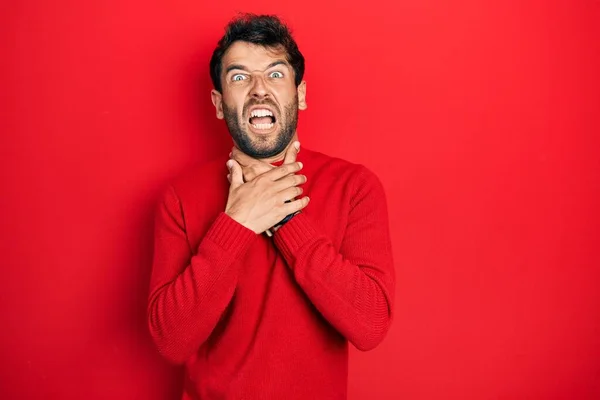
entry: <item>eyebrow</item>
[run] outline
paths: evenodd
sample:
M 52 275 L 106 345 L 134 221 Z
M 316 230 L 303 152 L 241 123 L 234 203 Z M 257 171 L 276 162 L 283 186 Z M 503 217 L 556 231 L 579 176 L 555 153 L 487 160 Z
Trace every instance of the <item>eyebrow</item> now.
M 232 64 L 226 68 L 225 73 L 226 74 L 233 70 L 240 70 L 248 72 L 250 71 L 243 65 L 239 64 Z M 274 67 L 278 65 L 284 65 L 289 67 L 289 63 L 287 61 L 281 60 L 277 60 L 268 65 L 265 69 L 266 70 L 267 70 Z

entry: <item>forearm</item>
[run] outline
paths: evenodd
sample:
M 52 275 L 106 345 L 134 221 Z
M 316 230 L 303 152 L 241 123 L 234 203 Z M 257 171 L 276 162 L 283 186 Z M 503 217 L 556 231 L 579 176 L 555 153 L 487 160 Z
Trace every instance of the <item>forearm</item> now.
M 337 251 L 329 239 L 317 231 L 312 223 L 305 215 L 299 214 L 275 234 L 275 242 L 294 274 L 295 278 L 320 313 L 344 336 L 360 350 L 370 350 L 380 343 L 389 328 L 391 317 L 394 285 L 393 266 L 389 243 L 371 243 L 365 251 L 366 256 L 361 258 L 355 251 L 350 260 Z M 388 236 L 385 231 L 382 236 Z M 364 232 L 368 235 L 373 232 Z
M 238 267 L 234 260 L 220 254 L 216 257 L 210 257 L 216 253 L 223 253 L 223 250 L 214 248 L 214 244 L 205 242 L 200 247 L 198 255 L 194 256 L 181 274 L 163 286 L 158 288 L 151 294 L 148 311 L 148 318 L 150 332 L 161 354 L 174 363 L 183 363 L 205 342 L 232 298 L 237 283 Z
M 159 210 L 156 227 L 155 250 L 148 307 L 148 321 L 150 332 L 161 354 L 174 363 L 183 363 L 206 341 L 233 296 L 237 281 L 239 266 L 238 260 L 243 256 L 256 235 L 233 220 L 223 213 L 218 216 L 203 238 L 196 251 L 191 252 L 184 227 L 182 213 L 176 198 L 171 195 L 166 197 L 163 209 Z

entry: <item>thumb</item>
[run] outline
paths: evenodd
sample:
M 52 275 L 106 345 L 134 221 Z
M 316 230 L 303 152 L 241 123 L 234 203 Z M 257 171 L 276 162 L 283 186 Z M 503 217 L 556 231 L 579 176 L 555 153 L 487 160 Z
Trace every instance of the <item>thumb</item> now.
M 232 188 L 236 188 L 244 183 L 243 180 L 243 173 L 241 167 L 235 160 L 231 159 L 227 161 L 227 166 L 230 172 L 230 182 Z
M 287 164 L 295 162 L 298 154 L 300 150 L 300 142 L 296 141 L 294 141 L 291 146 L 287 149 L 284 161 L 284 164 Z

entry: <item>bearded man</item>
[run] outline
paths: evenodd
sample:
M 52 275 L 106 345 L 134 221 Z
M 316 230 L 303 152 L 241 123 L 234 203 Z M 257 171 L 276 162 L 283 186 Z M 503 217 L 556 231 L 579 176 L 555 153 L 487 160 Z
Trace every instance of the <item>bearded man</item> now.
M 348 342 L 361 350 L 371 350 L 382 341 L 391 324 L 395 281 L 385 196 L 379 179 L 366 167 L 303 148 L 301 152 L 297 129 L 298 111 L 306 109 L 306 83 L 303 79 L 305 61 L 287 27 L 275 16 L 242 15 L 230 22 L 211 59 L 210 68 L 214 89 L 211 94 L 217 118 L 225 120 L 235 146 L 227 159 L 206 164 L 179 177 L 166 189 L 156 213 L 155 244 L 148 308 L 149 330 L 161 354 L 173 363 L 186 365 L 183 399 L 347 399 Z

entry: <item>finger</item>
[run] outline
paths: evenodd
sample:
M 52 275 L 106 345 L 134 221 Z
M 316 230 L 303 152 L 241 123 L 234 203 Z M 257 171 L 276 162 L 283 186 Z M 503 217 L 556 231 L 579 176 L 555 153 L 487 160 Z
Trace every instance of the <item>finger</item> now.
M 287 175 L 296 173 L 303 168 L 302 162 L 295 162 L 290 164 L 284 164 L 278 167 L 273 168 L 272 170 L 262 175 L 263 176 L 273 181 L 279 180 L 281 178 Z
M 263 162 L 259 161 L 254 164 L 250 166 L 243 169 L 245 181 L 250 181 L 258 176 L 270 171 L 275 168 L 271 165 Z
M 282 191 L 288 188 L 297 186 L 305 183 L 307 179 L 305 175 L 295 174 L 291 174 L 287 176 L 276 181 L 274 185 L 274 190 L 277 192 Z
M 278 200 L 282 202 L 280 203 L 285 203 L 286 201 L 293 200 L 297 197 L 301 195 L 303 193 L 303 189 L 299 187 L 295 186 L 294 187 L 290 187 L 284 190 L 280 191 L 277 195 Z
M 309 203 L 310 200 L 308 196 L 306 196 L 299 199 L 295 200 L 294 200 L 281 206 L 281 210 L 284 217 L 285 216 L 300 211 L 306 207 Z
M 243 184 L 244 183 L 243 179 L 243 175 L 241 167 L 235 160 L 230 159 L 227 163 L 230 173 L 230 178 L 231 188 L 235 188 Z
M 296 141 L 294 142 L 293 142 L 291 146 L 289 146 L 286 152 L 284 160 L 284 164 L 287 164 L 295 162 L 298 154 L 300 150 L 300 142 Z

